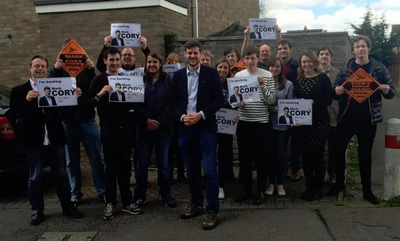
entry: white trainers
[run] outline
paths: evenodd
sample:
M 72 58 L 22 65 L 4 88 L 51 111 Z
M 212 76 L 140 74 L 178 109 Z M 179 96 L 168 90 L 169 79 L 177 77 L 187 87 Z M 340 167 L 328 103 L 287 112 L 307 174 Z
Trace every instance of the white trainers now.
M 274 185 L 272 184 L 270 184 L 269 187 L 265 192 L 266 195 L 273 195 L 274 191 Z
M 218 199 L 222 200 L 225 199 L 224 189 L 220 187 L 219 190 L 219 192 Z
M 284 190 L 283 185 L 278 185 L 277 190 L 279 196 L 285 196 L 286 195 L 286 191 Z

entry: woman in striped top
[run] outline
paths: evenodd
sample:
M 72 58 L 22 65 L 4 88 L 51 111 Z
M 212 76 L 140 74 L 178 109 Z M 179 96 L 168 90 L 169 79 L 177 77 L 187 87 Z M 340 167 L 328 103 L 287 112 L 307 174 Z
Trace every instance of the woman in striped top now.
M 258 59 L 260 54 L 259 49 L 253 46 L 248 46 L 244 52 L 247 69 L 238 72 L 235 77 L 258 76 L 259 83 L 260 101 L 254 102 L 250 102 L 239 105 L 239 112 L 240 120 L 237 129 L 237 135 L 239 152 L 241 179 L 243 186 L 243 191 L 233 200 L 240 202 L 252 197 L 252 160 L 258 162 L 257 169 L 257 195 L 255 195 L 253 203 L 257 205 L 265 201 L 264 193 L 266 189 L 267 169 L 266 165 L 268 153 L 265 153 L 266 148 L 268 148 L 267 138 L 269 131 L 269 115 L 268 106 L 275 102 L 275 86 L 273 77 L 270 72 L 257 67 Z

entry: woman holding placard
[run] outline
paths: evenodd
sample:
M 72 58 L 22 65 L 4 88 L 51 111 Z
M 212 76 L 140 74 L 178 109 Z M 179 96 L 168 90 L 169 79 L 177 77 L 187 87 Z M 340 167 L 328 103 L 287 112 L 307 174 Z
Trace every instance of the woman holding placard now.
M 327 107 L 332 103 L 332 89 L 329 77 L 319 70 L 319 61 L 314 52 L 309 51 L 302 54 L 299 61 L 300 65 L 298 69 L 299 83 L 295 89 L 295 96 L 300 99 L 305 99 L 312 100 L 312 126 L 307 126 L 296 123 L 294 128 L 299 128 L 302 137 L 301 144 L 301 153 L 303 161 L 303 167 L 307 188 L 300 198 L 305 200 L 312 201 L 320 199 L 322 188 L 324 181 L 325 170 L 324 163 L 324 153 L 329 123 L 329 116 Z
M 283 196 L 287 194 L 283 187 L 283 184 L 286 174 L 287 165 L 285 156 L 290 133 L 290 125 L 278 125 L 278 99 L 294 99 L 294 87 L 292 82 L 286 79 L 284 72 L 284 62 L 279 58 L 275 57 L 271 59 L 269 70 L 272 74 L 274 78 L 276 91 L 276 99 L 273 105 L 269 106 L 270 114 L 271 131 L 270 138 L 270 143 L 272 146 L 273 157 L 269 163 L 268 168 L 270 185 L 269 186 L 265 193 L 268 195 L 272 195 L 274 193 L 275 185 L 277 185 L 277 189 L 278 195 Z
M 224 199 L 225 197 L 224 188 L 227 181 L 234 179 L 233 168 L 233 136 L 228 134 L 217 133 L 218 155 L 218 163 L 220 188 L 219 191 L 219 199 Z M 215 66 L 220 76 L 222 84 L 223 93 L 225 101 L 224 108 L 232 109 L 228 101 L 229 96 L 227 80 L 228 76 L 231 76 L 231 67 L 228 60 L 225 58 L 223 58 L 218 60 Z

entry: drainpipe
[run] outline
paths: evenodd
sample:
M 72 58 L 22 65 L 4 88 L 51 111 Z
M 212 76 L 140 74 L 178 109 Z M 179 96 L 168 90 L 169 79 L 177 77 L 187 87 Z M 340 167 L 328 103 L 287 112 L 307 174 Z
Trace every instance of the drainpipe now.
M 198 38 L 199 36 L 198 18 L 198 0 L 192 0 L 192 14 L 193 32 L 193 38 Z

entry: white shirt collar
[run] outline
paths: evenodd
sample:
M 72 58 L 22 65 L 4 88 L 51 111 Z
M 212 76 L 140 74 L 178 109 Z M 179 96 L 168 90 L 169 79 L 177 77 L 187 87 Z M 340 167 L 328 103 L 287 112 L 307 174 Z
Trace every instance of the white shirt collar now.
M 33 90 L 36 90 L 37 88 L 37 86 L 35 82 L 31 79 L 30 80 L 30 84 Z
M 197 73 L 199 76 L 200 73 L 201 65 L 199 65 L 199 68 L 194 72 Z M 187 75 L 192 72 L 189 71 L 189 65 L 187 68 Z

